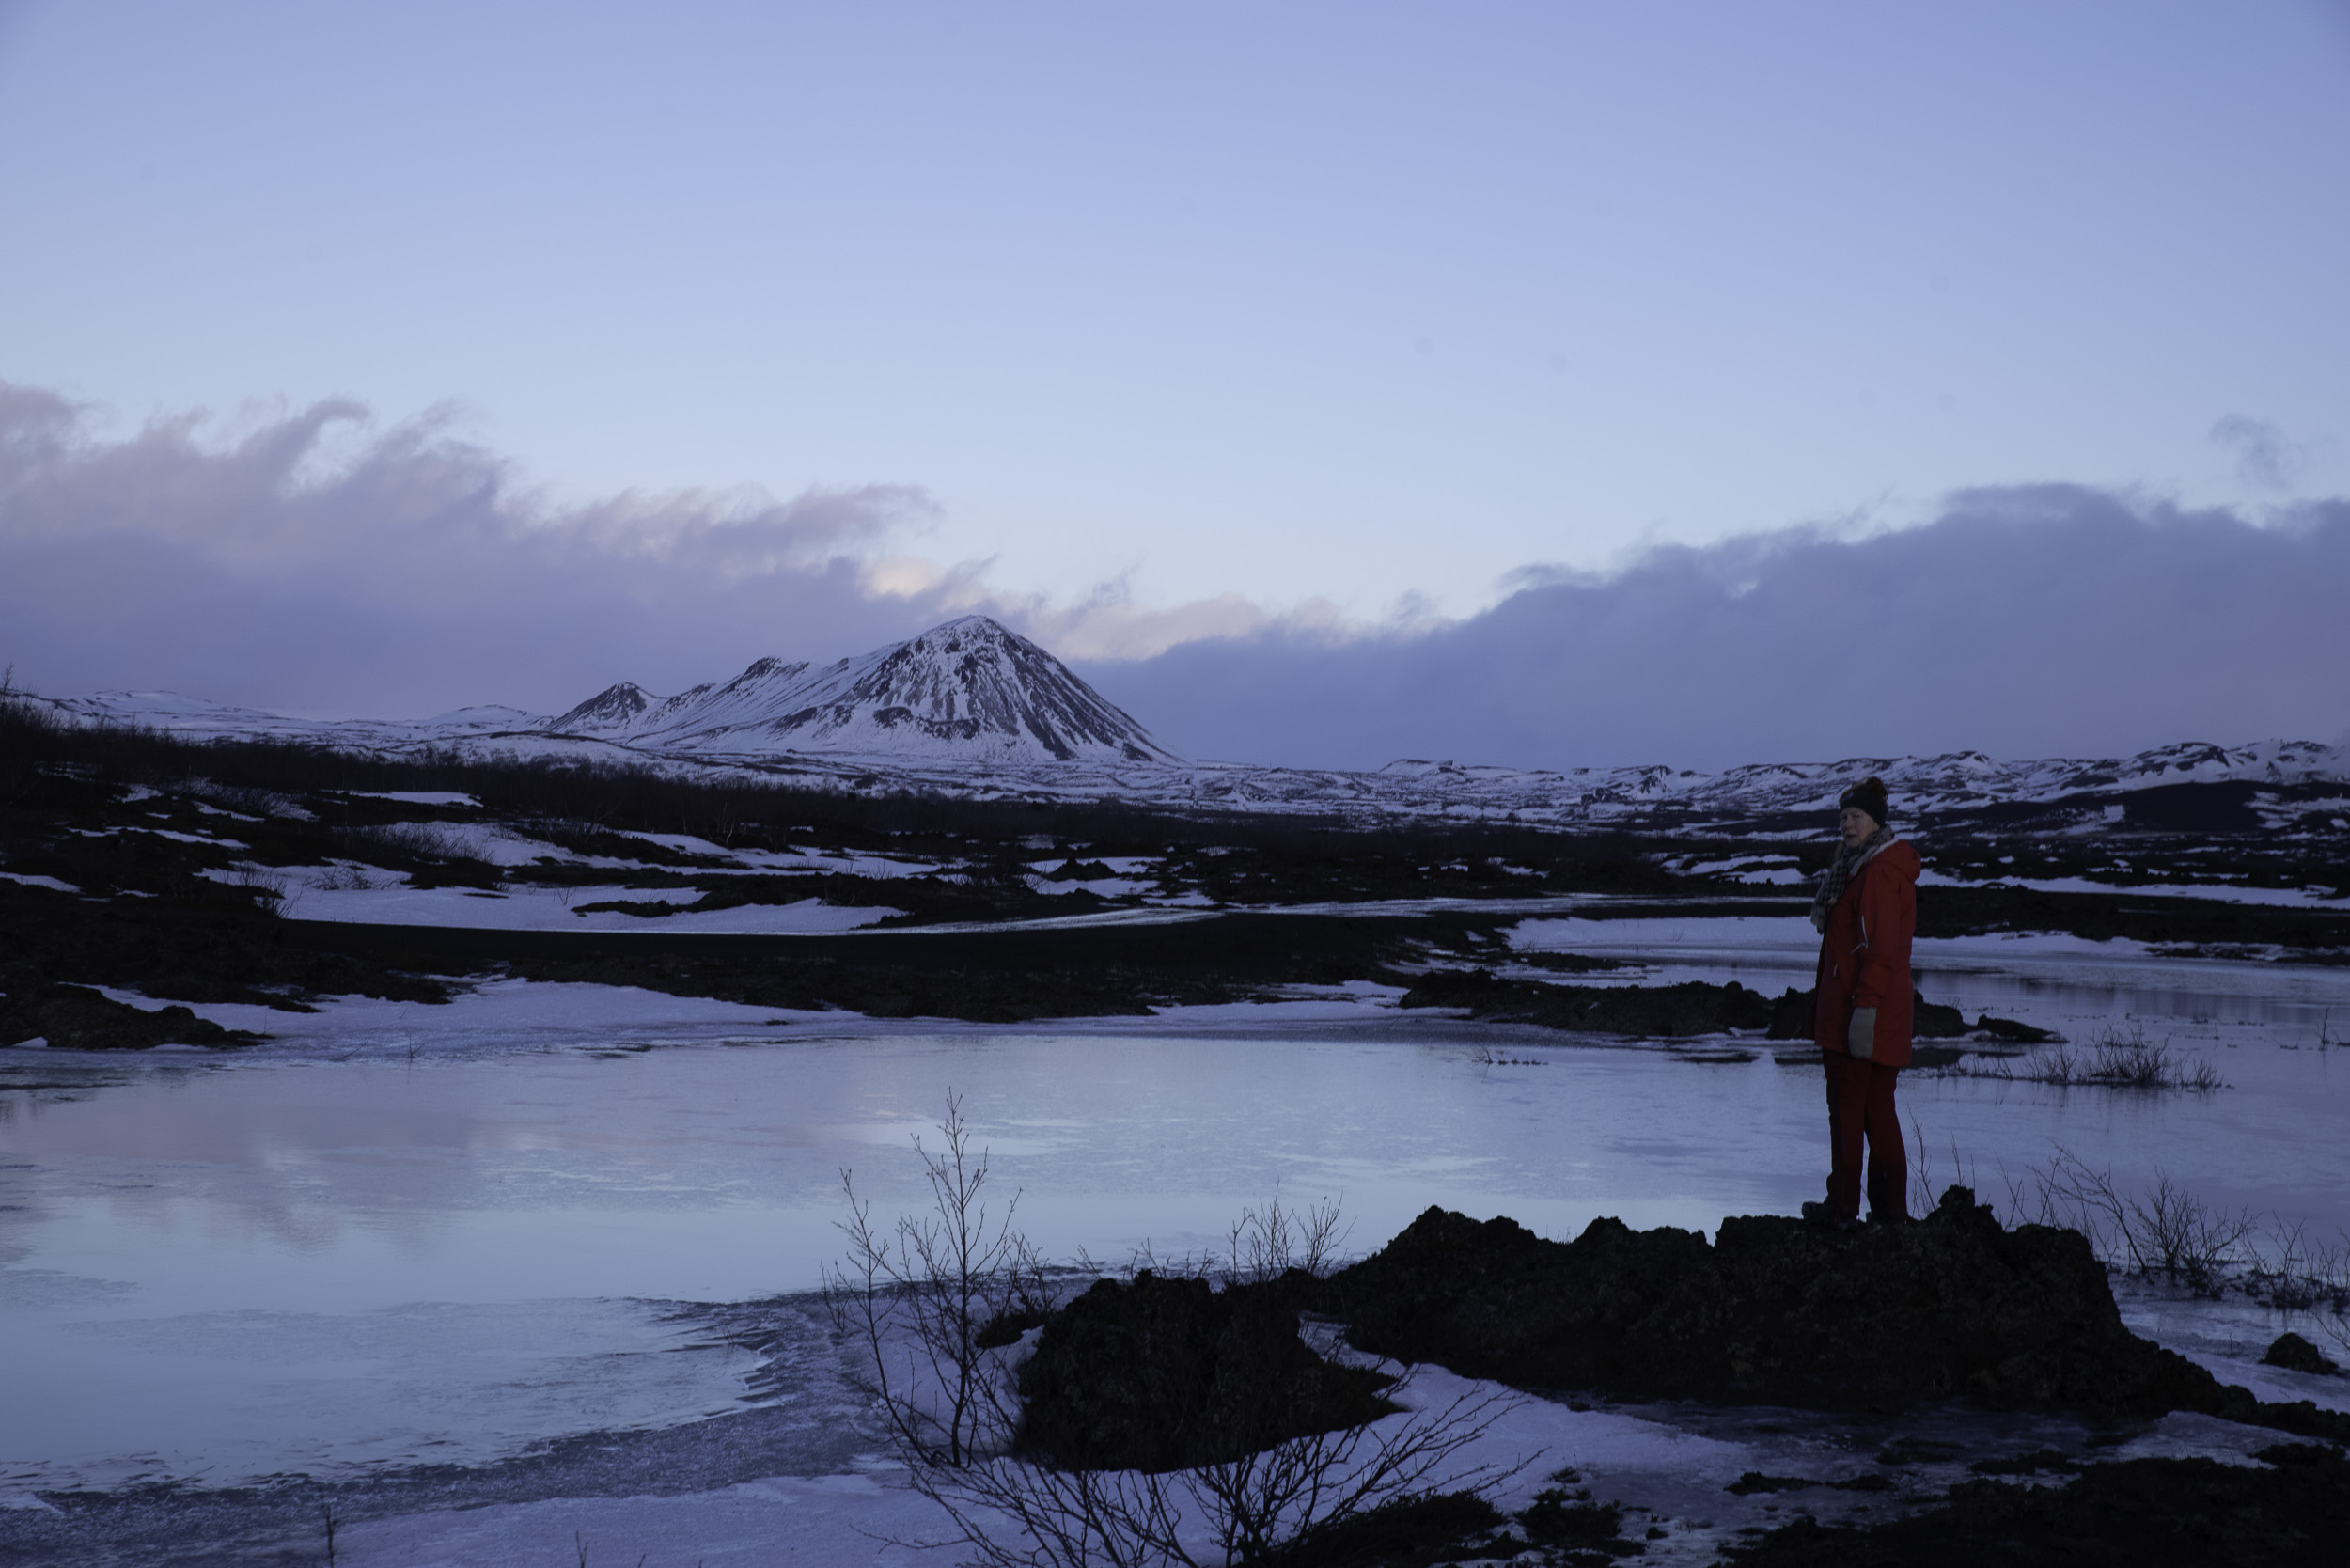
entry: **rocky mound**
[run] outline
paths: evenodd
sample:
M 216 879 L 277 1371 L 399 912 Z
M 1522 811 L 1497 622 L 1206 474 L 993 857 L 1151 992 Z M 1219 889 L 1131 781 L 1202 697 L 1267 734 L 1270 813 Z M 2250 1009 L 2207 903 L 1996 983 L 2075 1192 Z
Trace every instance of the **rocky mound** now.
M 1437 970 L 1419 977 L 1398 1003 L 1402 1008 L 1442 1007 L 1466 1009 L 1472 1018 L 1528 1023 L 1557 1029 L 1671 1038 L 1767 1028 L 1773 1016 L 1769 1000 L 1734 981 L 1724 984 L 1696 981 L 1652 987 L 1590 987 L 1496 978 L 1487 969 Z
M 1298 1299 L 1313 1282 L 1296 1271 L 1279 1281 L 1215 1289 L 1200 1278 L 1163 1277 L 1145 1270 L 1128 1283 L 1104 1278 L 1048 1320 L 1018 1378 L 1025 1407 L 1019 1447 L 1064 1468 L 1167 1470 L 1231 1460 L 1296 1436 L 1365 1423 L 1396 1408 L 1379 1394 L 1386 1379 L 1324 1361 L 1298 1338 Z
M 1432 1207 L 1379 1253 L 1321 1282 L 1315 1307 L 1348 1321 L 1353 1343 L 1377 1354 L 1528 1388 L 1594 1390 L 1625 1397 L 1885 1410 L 1958 1397 L 1993 1406 L 2054 1405 L 2131 1417 L 2186 1408 L 2310 1434 L 2350 1427 L 2350 1420 L 2305 1405 L 2270 1407 L 2123 1326 L 2104 1270 L 2077 1232 L 2028 1224 L 2009 1231 L 1965 1188 L 1950 1187 L 1931 1217 L 1916 1225 L 1841 1231 L 1774 1216 L 1726 1218 L 1712 1247 L 1697 1231 L 1637 1231 L 1603 1217 L 1571 1244 L 1544 1241 L 1506 1217 L 1483 1222 Z
M 1399 1003 L 1402 1008 L 1465 1008 L 1474 1019 L 1532 1024 L 1556 1029 L 1657 1038 L 1680 1038 L 1737 1031 L 1762 1031 L 1769 1040 L 1811 1040 L 1814 992 L 1790 988 L 1774 1000 L 1735 982 L 1685 981 L 1664 986 L 1584 986 L 1498 977 L 1481 968 L 1434 970 L 1418 977 Z M 1913 998 L 1914 1034 L 1918 1040 L 1956 1040 L 1974 1034 L 2019 1043 L 2044 1041 L 2054 1037 L 2030 1026 L 1983 1015 L 1970 1026 L 1957 1008 L 1930 1002 L 1919 994 Z M 1958 1058 L 1958 1050 L 1924 1047 L 1918 1058 L 1918 1065 L 1946 1065 Z
M 1970 1026 L 1957 1008 L 1927 1001 L 1921 994 L 1913 992 L 1913 1036 L 1919 1040 L 1951 1040 L 1973 1034 L 2014 1043 L 2042 1043 L 2058 1038 L 2049 1031 L 2013 1020 L 1981 1014 Z M 1767 1037 L 1776 1040 L 1812 1040 L 1816 992 L 1790 987 L 1771 1002 Z M 1918 1065 L 1932 1065 L 1930 1051 L 1919 1058 Z

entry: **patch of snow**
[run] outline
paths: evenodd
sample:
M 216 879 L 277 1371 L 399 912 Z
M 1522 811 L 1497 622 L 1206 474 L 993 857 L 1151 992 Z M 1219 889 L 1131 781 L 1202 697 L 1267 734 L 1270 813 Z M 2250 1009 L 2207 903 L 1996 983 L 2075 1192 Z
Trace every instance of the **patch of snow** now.
M 697 888 L 631 888 L 618 885 L 553 890 L 512 884 L 496 893 L 456 887 L 419 888 L 407 885 L 359 889 L 325 888 L 312 884 L 299 895 L 290 917 L 302 920 L 519 931 L 581 931 L 617 933 L 686 933 L 709 934 L 812 934 L 854 930 L 904 912 L 886 906 L 836 906 L 812 898 L 789 904 L 745 904 L 728 909 L 643 917 L 611 911 L 577 912 L 577 905 L 606 902 L 686 905 L 703 897 Z
M 708 1491 L 622 1497 L 581 1497 L 454 1509 L 354 1522 L 344 1530 L 354 1561 L 395 1563 L 419 1568 L 540 1568 L 557 1548 L 583 1543 L 595 1560 L 627 1564 L 645 1559 L 678 1560 L 690 1542 L 690 1560 L 705 1568 L 760 1568 L 789 1560 L 817 1564 L 850 1560 L 878 1568 L 906 1568 L 938 1561 L 937 1550 L 914 1544 L 941 1533 L 940 1514 L 897 1471 L 775 1477 Z
M 619 836 L 638 839 L 681 854 L 722 859 L 731 858 L 733 853 L 706 839 L 696 836 L 622 829 Z
M 677 996 L 633 987 L 507 979 L 484 981 L 456 992 L 446 1003 L 430 1004 L 355 996 L 314 998 L 312 1012 L 287 1012 L 258 1004 L 184 1002 L 197 1016 L 229 1028 L 267 1034 L 282 1044 L 340 1043 L 370 1047 L 428 1038 L 440 1048 L 470 1049 L 517 1041 L 586 1043 L 638 1033 L 696 1040 L 745 1032 L 764 1035 L 771 1021 L 830 1018 L 836 1015 Z M 113 1000 L 148 1008 L 168 1005 L 135 991 L 97 986 Z
M 2344 902 L 2327 888 L 2279 888 L 2235 886 L 2223 882 L 2186 884 L 2125 884 L 2103 882 L 2082 877 L 2039 878 L 2003 875 L 1982 879 L 1956 878 L 1927 869 L 1918 877 L 1919 886 L 1982 887 L 1995 884 L 2039 892 L 2116 894 L 2200 899 L 2238 904 L 2286 907 L 2327 908 Z
M 125 824 L 101 829 L 72 829 L 76 835 L 86 837 L 103 837 L 145 834 L 179 842 L 227 849 L 245 849 L 249 847 L 241 840 L 136 824 Z
M 364 845 L 367 833 L 408 837 L 431 848 L 431 852 L 450 858 L 469 858 L 502 868 L 531 865 L 542 860 L 575 862 L 582 858 L 552 843 L 531 838 L 508 826 L 476 823 L 403 822 L 364 831 L 358 840 Z
M 339 792 L 356 798 L 379 799 L 412 805 L 477 808 L 481 804 L 477 797 L 469 793 L 455 792 L 384 792 L 344 791 Z
M 80 894 L 81 887 L 57 878 L 46 875 L 0 871 L 0 879 L 24 886 L 40 887 L 71 894 Z

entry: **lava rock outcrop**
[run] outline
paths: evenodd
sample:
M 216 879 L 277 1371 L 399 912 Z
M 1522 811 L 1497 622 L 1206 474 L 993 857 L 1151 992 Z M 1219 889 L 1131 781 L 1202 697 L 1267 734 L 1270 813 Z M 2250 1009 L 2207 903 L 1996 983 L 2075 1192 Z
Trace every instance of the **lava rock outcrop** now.
M 1326 1363 L 1298 1337 L 1298 1302 L 1313 1282 L 1296 1270 L 1278 1280 L 1214 1288 L 1205 1279 L 1143 1272 L 1127 1282 L 1104 1278 L 1048 1319 L 1018 1377 L 1025 1410 L 1017 1446 L 1063 1468 L 1164 1471 L 1232 1460 L 1291 1438 L 1369 1422 L 1397 1408 L 1379 1395 L 1388 1380 L 1371 1372 Z
M 1840 1231 L 1771 1215 L 1726 1218 L 1711 1247 L 1699 1232 L 1662 1229 L 1639 1232 L 1603 1217 L 1570 1244 L 1545 1241 L 1506 1217 L 1484 1222 L 1432 1207 L 1379 1253 L 1322 1281 L 1314 1306 L 1347 1322 L 1355 1346 L 1406 1362 L 1435 1361 L 1459 1373 L 1535 1388 L 1591 1390 L 1620 1397 L 1790 1404 L 1821 1409 L 1892 1410 L 1958 1397 L 1991 1406 L 2049 1405 L 2140 1418 L 2182 1408 L 2311 1434 L 2350 1428 L 2350 1419 L 2303 1405 L 2268 1405 L 2123 1327 L 2103 1269 L 2079 1233 L 2032 1224 L 2008 1230 L 1965 1188 L 1952 1186 L 1930 1217 L 1912 1225 Z
M 1418 977 L 1397 1004 L 1406 1010 L 1426 1007 L 1462 1008 L 1475 1019 L 1532 1024 L 1555 1029 L 1653 1037 L 1679 1038 L 1769 1027 L 1772 1004 L 1742 984 L 1690 981 L 1653 987 L 1590 987 L 1497 978 L 1484 968 L 1435 971 Z

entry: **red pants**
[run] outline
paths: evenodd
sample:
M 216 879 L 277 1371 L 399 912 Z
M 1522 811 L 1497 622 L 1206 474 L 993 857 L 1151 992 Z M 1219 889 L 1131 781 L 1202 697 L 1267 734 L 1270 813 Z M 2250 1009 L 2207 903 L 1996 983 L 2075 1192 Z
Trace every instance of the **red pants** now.
M 1826 1198 L 1830 1209 L 1845 1217 L 1858 1217 L 1864 1137 L 1867 1150 L 1867 1184 L 1872 1219 L 1906 1221 L 1906 1155 L 1895 1104 L 1895 1089 L 1899 1069 L 1880 1066 L 1841 1052 L 1824 1049 L 1832 1157 Z

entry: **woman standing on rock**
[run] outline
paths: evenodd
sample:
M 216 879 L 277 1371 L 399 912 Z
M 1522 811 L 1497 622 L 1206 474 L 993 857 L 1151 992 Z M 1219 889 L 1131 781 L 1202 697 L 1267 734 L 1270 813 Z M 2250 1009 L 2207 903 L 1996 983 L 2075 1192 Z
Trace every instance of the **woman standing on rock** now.
M 1841 847 L 1823 876 L 1810 917 L 1823 937 L 1815 988 L 1814 1039 L 1824 1051 L 1832 1156 L 1825 1203 L 1804 1203 L 1805 1218 L 1829 1223 L 1853 1224 L 1858 1217 L 1865 1139 L 1871 1221 L 1900 1224 L 1907 1219 L 1905 1152 L 1894 1098 L 1898 1071 L 1910 1062 L 1914 987 L 1910 963 L 1920 858 L 1886 825 L 1888 809 L 1884 783 L 1872 776 L 1846 790 L 1840 799 Z

